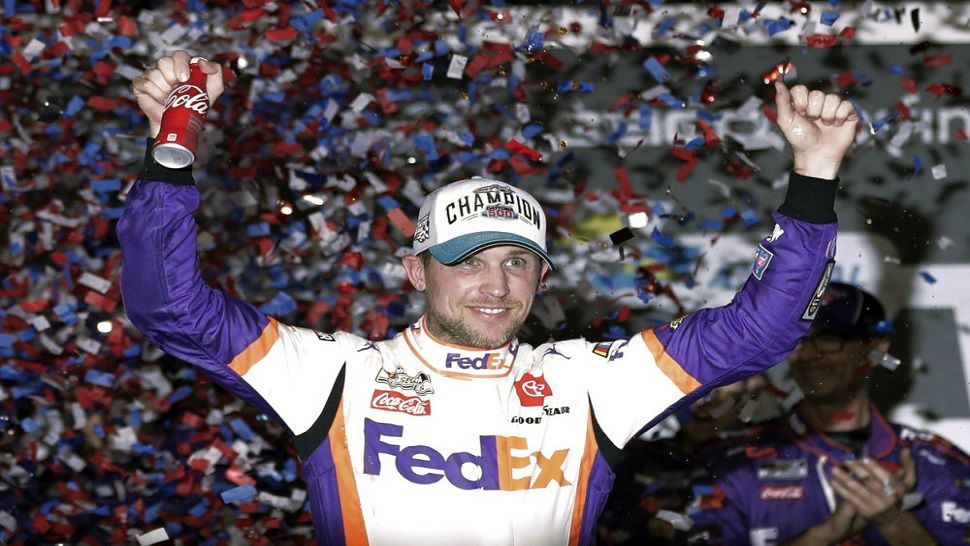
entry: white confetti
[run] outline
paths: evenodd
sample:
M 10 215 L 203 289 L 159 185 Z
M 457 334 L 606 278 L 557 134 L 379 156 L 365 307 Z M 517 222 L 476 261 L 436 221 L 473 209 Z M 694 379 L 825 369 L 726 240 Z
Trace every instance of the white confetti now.
M 456 54 L 452 56 L 447 72 L 447 77 L 451 79 L 461 79 L 468 60 L 468 58 L 464 56 Z
M 164 527 L 161 527 L 138 536 L 137 539 L 139 546 L 146 546 L 169 540 L 169 537 Z

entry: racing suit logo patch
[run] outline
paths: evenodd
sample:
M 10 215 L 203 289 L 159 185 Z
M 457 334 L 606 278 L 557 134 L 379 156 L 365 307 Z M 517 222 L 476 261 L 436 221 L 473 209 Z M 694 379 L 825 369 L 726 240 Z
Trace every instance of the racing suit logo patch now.
M 761 500 L 801 500 L 804 496 L 804 486 L 769 486 L 767 485 L 760 488 L 759 496 Z
M 756 279 L 761 280 L 770 263 L 773 258 L 773 253 L 769 251 L 759 244 L 758 248 L 756 250 L 754 263 L 751 271 Z
M 509 366 L 501 357 L 501 353 L 488 353 L 482 356 L 475 358 L 464 356 L 459 353 L 447 353 L 445 361 L 445 367 L 450 370 L 454 367 L 464 370 L 472 369 L 477 370 L 497 370 L 510 368 Z
M 538 450 L 530 450 L 527 438 L 514 436 L 479 436 L 479 453 L 463 452 L 444 454 L 432 447 L 424 445 L 397 445 L 391 439 L 404 437 L 404 426 L 378 422 L 364 418 L 364 474 L 380 475 L 385 468 L 396 469 L 398 474 L 409 482 L 421 485 L 434 484 L 444 479 L 453 486 L 465 490 L 479 489 L 511 491 L 543 488 L 556 485 L 565 487 L 572 485 L 565 477 L 563 469 L 570 449 L 559 449 L 549 455 Z M 394 464 L 383 466 L 381 456 L 390 456 Z M 468 469 L 475 465 L 479 470 Z
M 399 412 L 415 416 L 423 416 L 431 414 L 431 404 L 430 400 L 423 400 L 418 397 L 407 396 L 398 392 L 382 390 L 375 390 L 372 395 L 371 408 L 394 412 Z
M 407 390 L 413 390 L 417 395 L 422 396 L 433 394 L 434 390 L 431 384 L 429 376 L 425 372 L 420 372 L 413 376 L 407 375 L 403 368 L 398 366 L 394 373 L 390 373 L 381 367 L 375 379 L 376 382 L 385 384 L 392 388 Z
M 548 383 L 545 381 L 544 376 L 535 377 L 530 373 L 526 372 L 514 385 L 521 405 L 525 407 L 543 406 L 545 397 L 550 396 L 554 393 Z
M 785 460 L 779 459 L 763 461 L 759 463 L 757 471 L 757 476 L 759 480 L 801 480 L 807 478 L 808 474 L 808 463 L 805 458 Z

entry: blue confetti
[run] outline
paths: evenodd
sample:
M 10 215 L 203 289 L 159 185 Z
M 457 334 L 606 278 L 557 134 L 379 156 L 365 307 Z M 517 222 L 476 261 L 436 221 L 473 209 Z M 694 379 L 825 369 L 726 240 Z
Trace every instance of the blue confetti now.
M 660 62 L 653 56 L 652 56 L 643 63 L 644 68 L 650 72 L 654 79 L 660 83 L 664 83 L 670 80 L 670 75 Z
M 225 503 L 230 504 L 247 502 L 255 497 L 258 493 L 255 487 L 251 485 L 241 485 L 225 491 L 220 494 L 220 496 Z
M 929 284 L 936 284 L 937 280 L 934 276 L 929 273 L 925 271 L 920 271 L 919 274 L 922 279 Z
M 297 305 L 294 299 L 284 292 L 278 292 L 272 299 L 259 307 L 262 312 L 268 315 L 275 316 L 281 316 L 296 311 Z
M 820 17 L 820 21 L 823 25 L 830 26 L 838 19 L 840 15 L 838 12 L 831 11 L 825 10 L 827 11 L 823 11 Z
M 655 228 L 651 234 L 651 238 L 660 245 L 666 247 L 670 247 L 674 246 L 674 239 L 661 233 L 657 227 L 653 227 Z
M 434 66 L 428 63 L 422 63 L 422 77 L 424 81 L 431 81 L 433 77 L 434 71 Z
M 89 369 L 84 376 L 84 381 L 90 383 L 108 388 L 112 387 L 115 379 L 115 374 L 107 372 L 103 372 L 93 369 Z
M 240 418 L 235 418 L 229 421 L 229 425 L 232 430 L 244 440 L 250 440 L 253 438 L 254 434 L 250 427 Z

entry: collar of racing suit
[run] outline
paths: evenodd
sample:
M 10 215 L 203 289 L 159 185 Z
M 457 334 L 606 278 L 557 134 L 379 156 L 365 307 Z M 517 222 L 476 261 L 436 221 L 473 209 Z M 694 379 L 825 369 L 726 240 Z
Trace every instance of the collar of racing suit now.
M 820 456 L 825 456 L 835 460 L 843 460 L 853 457 L 851 449 L 836 441 L 824 432 L 813 428 L 802 416 L 799 405 L 789 415 L 788 424 L 795 437 L 796 442 L 803 448 Z M 869 436 L 864 455 L 876 459 L 880 459 L 892 453 L 897 443 L 897 436 L 891 426 L 877 409 L 874 404 L 870 404 L 871 419 L 869 425 Z
M 426 316 L 423 316 L 404 331 L 404 338 L 409 348 L 420 362 L 435 372 L 442 375 L 461 378 L 495 378 L 508 376 L 512 369 L 520 346 L 516 338 L 498 348 L 486 350 L 452 344 L 436 338 L 426 328 Z

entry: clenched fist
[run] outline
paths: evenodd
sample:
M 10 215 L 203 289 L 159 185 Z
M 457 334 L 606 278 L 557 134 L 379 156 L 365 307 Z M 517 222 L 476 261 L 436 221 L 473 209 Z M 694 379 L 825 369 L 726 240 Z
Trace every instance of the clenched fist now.
M 169 56 L 161 57 L 154 68 L 148 69 L 132 81 L 132 89 L 139 106 L 150 122 L 150 138 L 155 138 L 159 132 L 165 101 L 176 85 L 188 79 L 190 54 L 182 49 Z M 206 86 L 210 108 L 222 93 L 224 89 L 222 67 L 217 63 L 209 61 L 200 61 L 199 66 L 206 75 Z
M 818 90 L 809 90 L 803 85 L 796 85 L 790 90 L 780 81 L 775 81 L 776 95 L 777 123 L 794 151 L 794 171 L 803 175 L 829 179 L 835 178 L 842 160 L 854 140 L 859 117 L 852 103 L 836 94 L 825 94 Z

